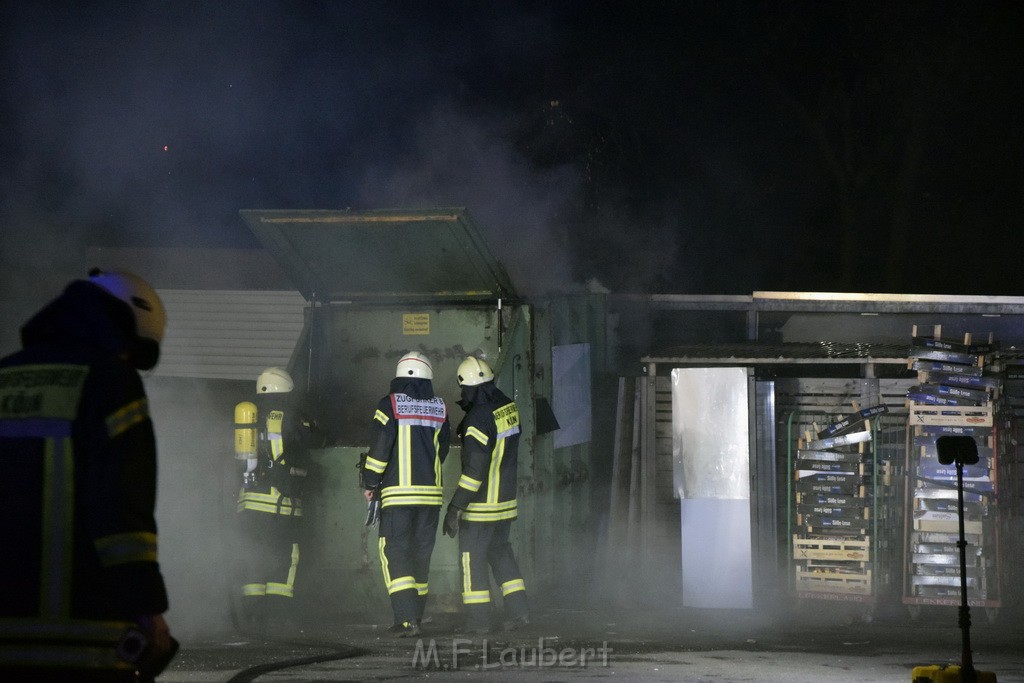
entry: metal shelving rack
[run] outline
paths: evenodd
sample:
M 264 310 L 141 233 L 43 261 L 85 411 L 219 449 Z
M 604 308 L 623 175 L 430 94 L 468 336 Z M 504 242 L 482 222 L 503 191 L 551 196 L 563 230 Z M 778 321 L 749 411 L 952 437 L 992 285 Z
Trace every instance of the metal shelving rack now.
M 901 463 L 906 423 L 904 417 L 891 415 L 883 404 L 859 410 L 855 404 L 852 412 L 791 412 L 786 421 L 787 485 L 787 537 L 790 541 L 789 573 L 792 595 L 798 600 L 824 600 L 860 604 L 865 619 L 870 620 L 876 601 L 892 587 L 895 537 L 900 506 L 891 505 Z

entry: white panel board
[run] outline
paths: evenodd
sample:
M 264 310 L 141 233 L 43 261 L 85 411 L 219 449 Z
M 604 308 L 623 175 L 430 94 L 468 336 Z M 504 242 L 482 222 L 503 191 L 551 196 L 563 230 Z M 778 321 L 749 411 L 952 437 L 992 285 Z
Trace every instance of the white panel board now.
M 573 344 L 552 347 L 552 373 L 553 409 L 560 427 L 553 435 L 553 444 L 556 449 L 591 441 L 591 368 L 589 344 Z
M 743 368 L 677 368 L 672 371 L 673 488 L 681 501 L 682 595 L 684 606 L 708 608 L 752 608 L 752 560 L 750 534 L 749 451 L 749 407 L 747 370 Z
M 686 499 L 681 501 L 682 575 L 682 600 L 685 607 L 728 609 L 749 609 L 753 607 L 749 500 L 706 499 Z

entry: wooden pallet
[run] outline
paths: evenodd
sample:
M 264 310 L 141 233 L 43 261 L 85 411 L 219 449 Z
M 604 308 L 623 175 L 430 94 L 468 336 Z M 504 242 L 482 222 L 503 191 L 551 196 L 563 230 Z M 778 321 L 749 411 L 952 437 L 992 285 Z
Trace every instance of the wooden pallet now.
M 795 587 L 797 591 L 818 591 L 849 594 L 869 594 L 872 589 L 871 572 L 857 573 L 828 572 L 818 571 L 807 571 L 797 568 Z
M 793 556 L 795 560 L 834 560 L 869 561 L 871 545 L 870 538 L 858 539 L 837 538 L 833 539 L 812 539 L 793 536 Z

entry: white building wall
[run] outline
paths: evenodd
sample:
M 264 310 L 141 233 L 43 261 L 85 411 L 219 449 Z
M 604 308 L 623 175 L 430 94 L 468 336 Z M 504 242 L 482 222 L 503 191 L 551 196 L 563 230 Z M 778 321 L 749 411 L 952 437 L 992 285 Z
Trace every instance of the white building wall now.
M 157 289 L 167 310 L 168 321 L 159 364 L 153 372 L 153 376 L 166 377 L 254 380 L 264 368 L 272 366 L 287 366 L 303 329 L 306 301 L 297 291 Z

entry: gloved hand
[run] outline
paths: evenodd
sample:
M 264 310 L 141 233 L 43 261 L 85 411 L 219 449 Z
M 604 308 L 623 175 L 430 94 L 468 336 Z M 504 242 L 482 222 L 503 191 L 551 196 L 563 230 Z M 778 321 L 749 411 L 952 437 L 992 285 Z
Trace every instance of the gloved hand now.
M 143 616 L 137 619 L 137 625 L 124 633 L 117 645 L 116 652 L 121 659 L 134 665 L 140 680 L 151 681 L 164 670 L 177 653 L 179 646 L 178 641 L 170 635 L 170 630 L 161 614 Z
M 449 504 L 443 522 L 443 534 L 455 538 L 459 530 L 459 523 L 462 510 Z

